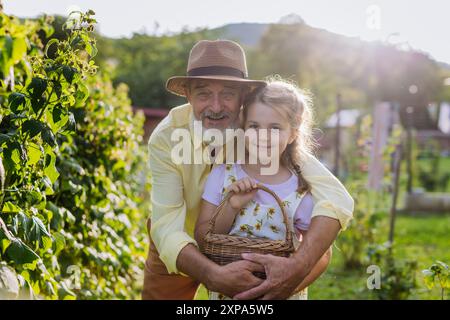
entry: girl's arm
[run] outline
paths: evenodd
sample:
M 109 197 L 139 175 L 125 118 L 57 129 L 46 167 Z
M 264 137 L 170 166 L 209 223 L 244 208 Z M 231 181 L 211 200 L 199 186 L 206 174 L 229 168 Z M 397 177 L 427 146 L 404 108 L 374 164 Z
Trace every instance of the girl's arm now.
M 249 178 L 246 177 L 231 184 L 228 188 L 229 192 L 233 191 L 234 193 L 224 205 L 224 211 L 217 216 L 215 224 L 214 233 L 223 234 L 228 234 L 232 226 L 236 216 L 240 209 L 244 207 L 249 201 L 253 199 L 257 191 L 255 182 Z M 207 231 L 209 222 L 212 218 L 217 208 L 217 206 L 207 201 L 202 200 L 200 211 L 195 230 L 195 238 L 201 249 L 203 249 L 204 243 L 204 237 Z
M 200 213 L 196 224 L 195 231 L 195 239 L 199 245 L 202 250 L 204 246 L 204 236 L 205 236 L 210 222 L 217 208 L 217 206 L 208 202 L 209 201 L 202 200 L 201 204 Z M 229 201 L 225 205 L 224 212 L 217 217 L 214 230 L 213 229 L 214 233 L 227 234 L 230 230 L 238 210 L 234 209 L 230 206 Z
M 318 261 L 307 276 L 304 279 L 297 288 L 296 292 L 300 291 L 306 288 L 311 284 L 317 280 L 326 270 L 331 260 L 332 254 L 332 249 L 330 246 L 327 251 L 324 254 Z M 306 231 L 300 230 L 300 233 L 303 238 L 306 234 Z

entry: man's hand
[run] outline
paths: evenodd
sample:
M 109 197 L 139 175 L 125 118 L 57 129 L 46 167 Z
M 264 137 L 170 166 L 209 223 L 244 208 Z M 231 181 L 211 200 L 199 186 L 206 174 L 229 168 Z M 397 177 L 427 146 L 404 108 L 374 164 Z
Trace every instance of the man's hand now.
M 266 279 L 258 286 L 234 296 L 235 299 L 261 299 L 265 300 L 272 299 L 286 299 L 290 297 L 297 287 L 303 280 L 307 274 L 298 264 L 296 261 L 291 258 L 278 257 L 268 254 L 269 255 L 254 254 L 249 253 L 243 254 L 243 258 L 247 260 L 264 266 L 266 275 Z
M 264 281 L 251 273 L 257 271 L 264 272 L 264 268 L 262 265 L 249 261 L 241 260 L 222 266 L 218 266 L 212 270 L 208 276 L 205 284 L 208 289 L 212 291 L 216 291 L 230 297 L 258 286 Z
M 253 299 L 257 298 L 264 299 L 285 299 L 289 297 L 310 272 L 324 254 L 330 247 L 336 238 L 340 228 L 339 220 L 323 216 L 317 216 L 312 218 L 310 227 L 299 247 L 296 252 L 288 258 L 278 257 L 269 255 L 249 254 L 243 254 L 243 259 L 264 265 L 267 279 L 257 287 L 233 296 L 237 299 Z

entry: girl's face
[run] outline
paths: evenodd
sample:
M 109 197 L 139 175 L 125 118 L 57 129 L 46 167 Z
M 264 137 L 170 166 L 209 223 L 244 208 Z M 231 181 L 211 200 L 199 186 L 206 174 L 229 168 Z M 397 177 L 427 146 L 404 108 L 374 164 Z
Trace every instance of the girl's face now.
M 291 127 L 288 121 L 287 116 L 283 110 L 277 110 L 267 105 L 260 102 L 255 102 L 247 107 L 247 115 L 244 124 L 244 130 L 246 131 L 252 129 L 256 130 L 257 138 L 255 139 L 250 138 L 246 140 L 246 147 L 248 152 L 252 151 L 248 144 L 256 145 L 259 149 L 263 148 L 267 148 L 268 153 L 272 155 L 271 152 L 278 144 L 278 156 L 279 158 L 288 145 L 294 141 L 295 137 L 295 132 Z M 278 139 L 272 139 L 277 136 L 275 135 L 271 139 L 271 130 L 273 129 L 278 131 Z

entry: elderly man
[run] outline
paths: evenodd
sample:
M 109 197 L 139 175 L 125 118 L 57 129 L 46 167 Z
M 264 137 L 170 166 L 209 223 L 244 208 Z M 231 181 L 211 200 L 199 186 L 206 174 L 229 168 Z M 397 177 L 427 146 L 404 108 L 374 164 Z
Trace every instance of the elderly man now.
M 219 266 L 205 257 L 199 250 L 193 236 L 204 184 L 212 166 L 204 162 L 198 164 L 174 163 L 171 153 L 177 141 L 172 141 L 172 133 L 177 129 L 184 129 L 191 133 L 193 150 L 206 147 L 201 143 L 195 143 L 194 120 L 199 120 L 205 130 L 213 128 L 222 130 L 239 126 L 239 114 L 245 94 L 266 83 L 247 78 L 247 70 L 244 50 L 236 43 L 226 40 L 208 41 L 204 40 L 197 43 L 190 52 L 186 76 L 171 77 L 165 85 L 169 91 L 187 98 L 188 103 L 172 109 L 169 114 L 155 129 L 148 142 L 150 167 L 152 179 L 152 213 L 147 226 L 150 233 L 150 246 L 145 268 L 144 288 L 142 294 L 143 299 L 192 299 L 199 284 L 203 283 L 209 289 L 240 299 L 283 299 L 288 297 L 302 282 L 333 243 L 340 229 L 344 229 L 352 216 L 353 200 L 339 181 L 312 155 L 303 166 L 303 174 L 312 187 L 311 191 L 315 203 L 310 228 L 296 253 L 288 258 L 250 254 L 245 255 L 243 260 L 223 266 Z M 265 281 L 255 277 L 252 273 L 263 268 L 268 276 Z

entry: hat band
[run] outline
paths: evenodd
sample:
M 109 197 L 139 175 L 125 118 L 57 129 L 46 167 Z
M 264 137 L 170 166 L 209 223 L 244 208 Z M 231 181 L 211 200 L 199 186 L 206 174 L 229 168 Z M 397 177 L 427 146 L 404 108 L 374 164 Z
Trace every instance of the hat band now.
M 240 70 L 231 67 L 219 66 L 210 66 L 206 67 L 201 67 L 192 69 L 187 72 L 187 76 L 220 76 L 218 75 L 227 76 L 232 76 L 245 79 L 246 78 L 247 78 L 245 74 Z

